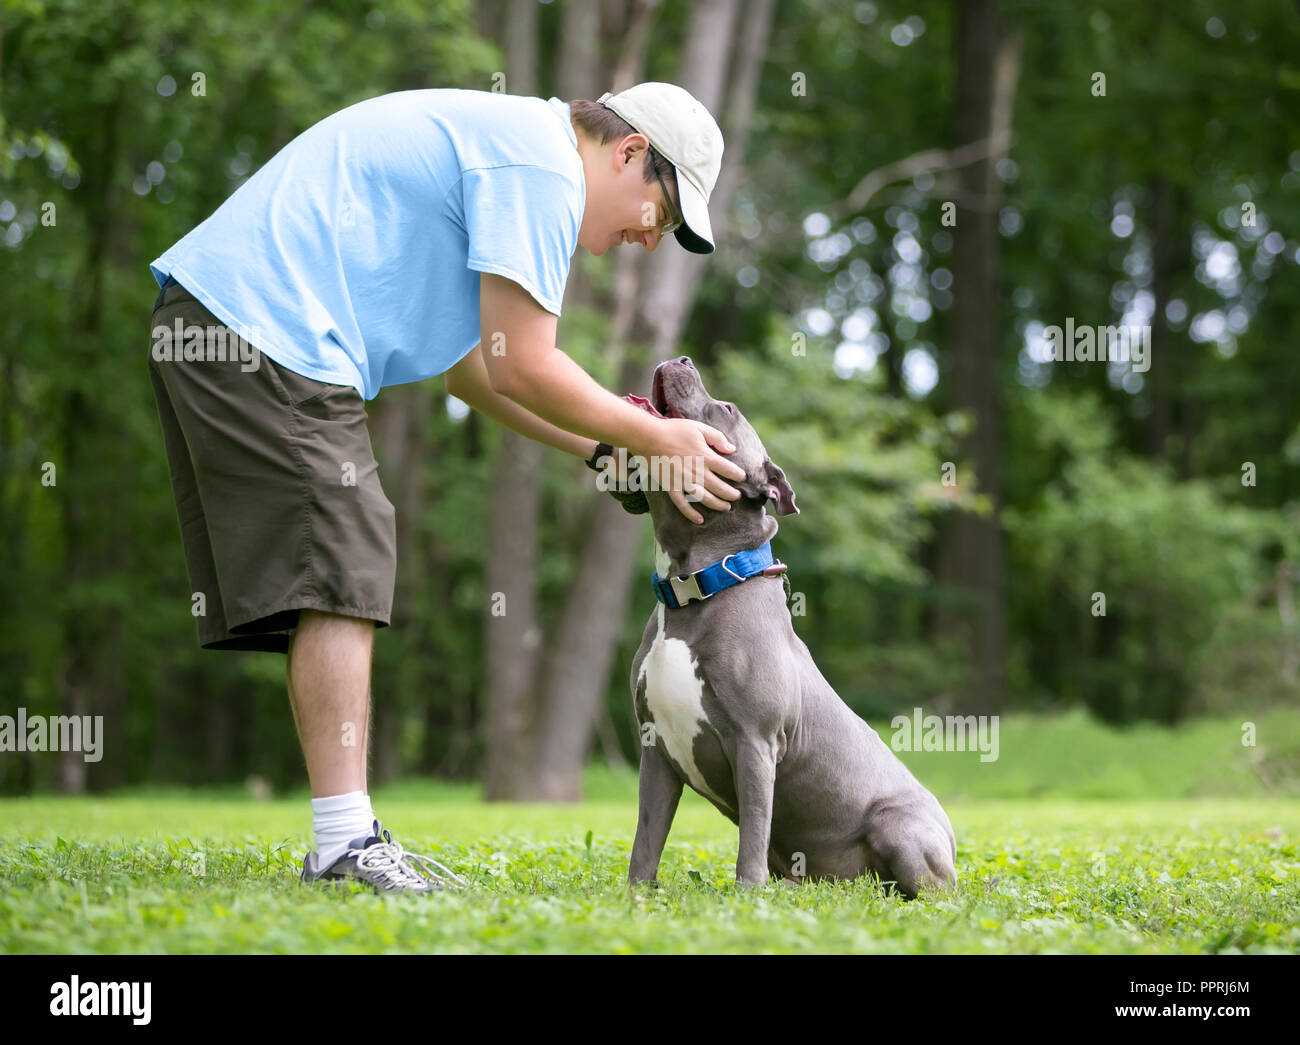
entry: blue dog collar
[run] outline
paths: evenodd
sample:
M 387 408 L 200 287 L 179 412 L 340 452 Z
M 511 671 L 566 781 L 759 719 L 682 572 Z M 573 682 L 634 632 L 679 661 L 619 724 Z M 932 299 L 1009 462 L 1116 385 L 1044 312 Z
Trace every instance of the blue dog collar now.
M 773 558 L 769 540 L 756 549 L 739 551 L 726 556 L 723 560 L 686 575 L 661 578 L 656 571 L 652 575 L 652 586 L 657 600 L 672 608 L 679 608 L 690 602 L 704 600 L 719 592 L 770 570 L 775 574 L 784 572 L 786 566 Z

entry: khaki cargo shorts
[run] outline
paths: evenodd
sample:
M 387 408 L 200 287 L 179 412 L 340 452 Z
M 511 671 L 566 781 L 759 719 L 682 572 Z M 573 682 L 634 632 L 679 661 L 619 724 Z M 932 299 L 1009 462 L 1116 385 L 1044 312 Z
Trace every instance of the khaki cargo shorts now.
M 286 652 L 302 608 L 390 624 L 396 565 L 395 513 L 380 484 L 361 395 L 351 387 L 320 382 L 285 369 L 251 346 L 236 350 L 234 333 L 180 285 L 170 282 L 160 293 L 153 315 L 148 366 L 159 413 L 192 594 L 189 611 L 195 618 L 201 647 Z M 174 333 L 196 326 L 205 330 L 204 352 L 194 342 L 187 358 Z

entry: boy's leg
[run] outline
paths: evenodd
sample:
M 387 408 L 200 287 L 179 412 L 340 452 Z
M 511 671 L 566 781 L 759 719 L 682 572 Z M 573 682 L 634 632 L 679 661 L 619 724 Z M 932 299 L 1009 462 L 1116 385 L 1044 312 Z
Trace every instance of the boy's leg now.
M 314 798 L 366 791 L 370 691 L 369 682 L 374 622 L 303 609 L 296 632 L 290 642 L 287 669 L 289 696 Z
M 304 609 L 289 645 L 286 675 L 291 706 L 311 785 L 313 829 L 319 866 L 327 867 L 346 853 L 355 839 L 371 835 L 374 816 L 366 786 L 369 740 L 370 698 L 369 680 L 374 627 L 371 621 Z
M 162 291 L 154 312 L 150 364 L 164 429 L 187 557 L 196 590 L 206 593 L 210 612 L 198 617 L 200 645 L 209 648 L 262 649 L 288 653 L 287 678 L 290 700 L 311 783 L 313 824 L 317 846 L 304 860 L 303 881 L 351 876 L 372 883 L 377 890 L 423 892 L 465 883 L 429 858 L 404 852 L 373 816 L 366 787 L 370 708 L 369 678 L 373 631 L 389 624 L 396 565 L 395 514 L 380 485 L 361 396 L 351 387 L 319 382 L 281 367 L 268 357 L 190 359 L 155 351 L 170 330 L 182 326 L 187 350 L 195 327 L 208 345 L 229 342 L 226 327 L 181 285 Z

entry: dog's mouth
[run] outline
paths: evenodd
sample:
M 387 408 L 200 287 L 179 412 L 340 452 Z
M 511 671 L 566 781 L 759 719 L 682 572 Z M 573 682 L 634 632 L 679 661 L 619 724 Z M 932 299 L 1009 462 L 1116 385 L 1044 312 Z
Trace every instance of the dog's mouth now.
M 652 391 L 651 402 L 647 404 L 655 411 L 658 416 L 673 418 L 683 418 L 684 416 L 678 408 L 668 401 L 664 377 L 665 370 L 662 364 L 654 373 L 652 384 Z
M 662 418 L 666 415 L 659 409 L 651 401 L 639 396 L 632 394 L 628 394 L 621 397 L 626 401 L 653 416 Z

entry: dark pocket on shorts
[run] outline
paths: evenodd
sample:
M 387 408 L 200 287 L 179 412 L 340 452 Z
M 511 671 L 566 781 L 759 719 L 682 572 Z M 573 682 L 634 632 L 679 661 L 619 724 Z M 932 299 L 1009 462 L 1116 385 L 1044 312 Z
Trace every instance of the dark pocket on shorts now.
M 273 382 L 277 385 L 284 401 L 295 411 L 318 420 L 331 421 L 347 421 L 354 420 L 359 409 L 364 416 L 364 400 L 352 386 L 322 382 L 290 370 L 261 354 L 262 365 L 267 365 Z

